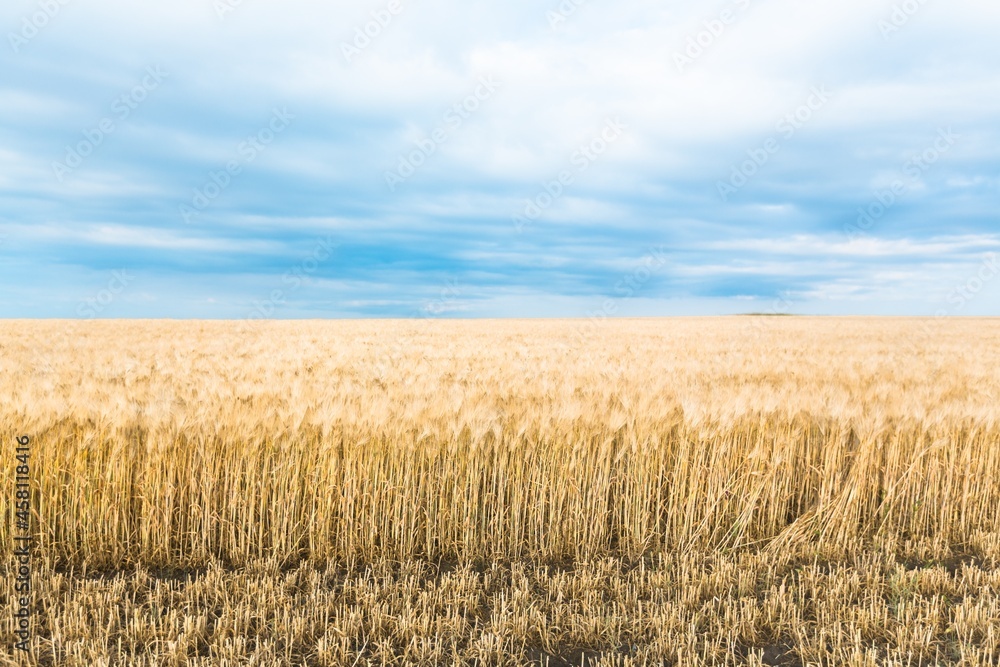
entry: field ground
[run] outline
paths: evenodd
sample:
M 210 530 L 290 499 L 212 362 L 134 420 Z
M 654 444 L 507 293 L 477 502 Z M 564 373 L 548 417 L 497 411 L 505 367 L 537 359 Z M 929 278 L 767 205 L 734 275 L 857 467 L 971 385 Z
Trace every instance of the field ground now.
M 998 665 L 1000 654 L 1000 319 L 771 318 L 755 317 L 582 321 L 116 322 L 5 321 L 0 327 L 1 511 L 0 664 L 80 665 Z M 15 442 L 30 435 L 34 535 L 31 656 L 15 652 Z

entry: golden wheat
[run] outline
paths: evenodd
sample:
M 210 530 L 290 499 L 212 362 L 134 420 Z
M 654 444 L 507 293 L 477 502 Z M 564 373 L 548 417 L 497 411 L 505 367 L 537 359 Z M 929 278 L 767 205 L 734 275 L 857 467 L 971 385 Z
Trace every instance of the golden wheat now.
M 548 661 L 552 664 L 995 664 L 1000 658 L 1000 424 L 1000 322 L 985 320 L 750 318 L 666 320 L 470 322 L 5 322 L 0 336 L 5 401 L 0 426 L 4 442 L 31 435 L 37 560 L 35 659 L 61 664 L 518 664 Z M 11 453 L 0 464 L 0 504 L 10 518 L 16 463 Z M 13 552 L 13 521 L 0 524 L 0 548 Z M 9 576 L 4 608 L 13 609 Z

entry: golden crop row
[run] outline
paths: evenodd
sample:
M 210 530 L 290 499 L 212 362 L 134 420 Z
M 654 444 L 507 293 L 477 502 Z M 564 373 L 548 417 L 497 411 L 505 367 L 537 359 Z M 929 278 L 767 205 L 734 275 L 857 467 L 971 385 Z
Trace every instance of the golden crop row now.
M 5 442 L 31 435 L 38 548 L 61 564 L 195 566 L 216 559 L 237 565 L 265 557 L 279 561 L 394 558 L 577 559 L 614 555 L 630 558 L 665 550 L 842 545 L 858 539 L 935 537 L 959 543 L 978 531 L 996 532 L 1000 521 L 1000 429 L 997 418 L 1000 324 L 990 320 L 937 321 L 751 317 L 722 319 L 474 322 L 6 322 L 0 334 L 5 397 L 0 424 Z M 0 507 L 9 514 L 15 463 L 10 455 L 0 465 Z M 11 545 L 11 522 L 0 524 L 0 549 Z

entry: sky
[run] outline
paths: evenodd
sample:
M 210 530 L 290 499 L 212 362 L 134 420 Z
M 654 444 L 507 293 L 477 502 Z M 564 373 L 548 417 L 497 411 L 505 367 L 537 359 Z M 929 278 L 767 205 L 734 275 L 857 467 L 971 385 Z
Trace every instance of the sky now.
M 995 315 L 1000 299 L 1000 4 L 984 0 L 898 0 L 671 2 L 384 0 L 344 3 L 303 0 L 8 0 L 0 15 L 0 318 L 279 318 L 611 317 L 767 313 L 944 316 Z

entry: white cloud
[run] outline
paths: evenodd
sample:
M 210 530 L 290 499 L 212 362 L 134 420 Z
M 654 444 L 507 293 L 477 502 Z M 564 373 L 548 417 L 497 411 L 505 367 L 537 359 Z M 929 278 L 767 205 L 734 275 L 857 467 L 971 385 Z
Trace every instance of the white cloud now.
M 888 40 L 877 27 L 897 0 L 805 4 L 796 0 L 669 4 L 646 0 L 585 4 L 552 30 L 545 15 L 558 2 L 478 4 L 444 0 L 401 0 L 404 9 L 348 64 L 341 49 L 387 2 L 242 2 L 223 17 L 205 0 L 157 4 L 96 0 L 69 4 L 28 44 L 6 59 L 0 114 L 0 209 L 8 238 L 0 253 L 50 258 L 53 243 L 75 244 L 51 266 L 126 260 L 134 248 L 162 257 L 167 268 L 192 253 L 220 253 L 248 283 L 211 294 L 221 310 L 264 284 L 309 237 L 334 234 L 346 244 L 344 255 L 309 278 L 311 287 L 344 296 L 352 309 L 404 307 L 436 292 L 439 275 L 457 271 L 484 297 L 468 307 L 473 314 L 575 313 L 588 302 L 570 294 L 601 291 L 606 272 L 625 271 L 644 248 L 673 238 L 677 251 L 654 295 L 644 296 L 642 312 L 682 308 L 737 307 L 735 296 L 702 297 L 701 293 L 763 295 L 783 287 L 817 303 L 920 303 L 929 289 L 1000 244 L 995 228 L 1000 78 L 994 67 L 1000 8 L 983 0 L 930 3 Z M 297 120 L 193 226 L 182 227 L 177 207 L 231 158 L 246 134 L 263 125 L 274 106 L 287 106 Z M 876 190 L 890 186 L 911 154 L 932 144 L 938 128 L 953 126 L 962 143 L 907 187 L 912 199 L 866 236 L 851 243 L 842 231 Z M 51 165 L 154 63 L 171 73 L 162 86 L 62 183 Z M 720 201 L 715 186 L 821 84 L 831 90 L 831 98 L 728 203 Z M 508 221 L 562 169 L 572 169 L 571 154 L 617 116 L 628 130 L 520 235 Z M 441 123 L 446 110 L 472 92 L 481 76 L 493 76 L 502 86 L 442 142 L 412 177 L 391 192 L 383 174 Z M 681 72 L 674 55 L 728 7 L 738 16 Z M 0 6 L 0 20 L 15 32 L 33 3 Z M 553 280 L 524 291 L 516 286 L 546 270 Z M 919 219 L 901 219 L 920 204 Z
M 889 239 L 874 237 L 862 237 L 852 240 L 802 235 L 787 238 L 730 240 L 707 243 L 705 248 L 721 250 L 745 250 L 769 254 L 801 256 L 886 257 L 937 257 L 960 254 L 965 255 L 984 252 L 1000 248 L 1000 235 L 974 235 L 950 237 L 936 237 L 928 239 Z

